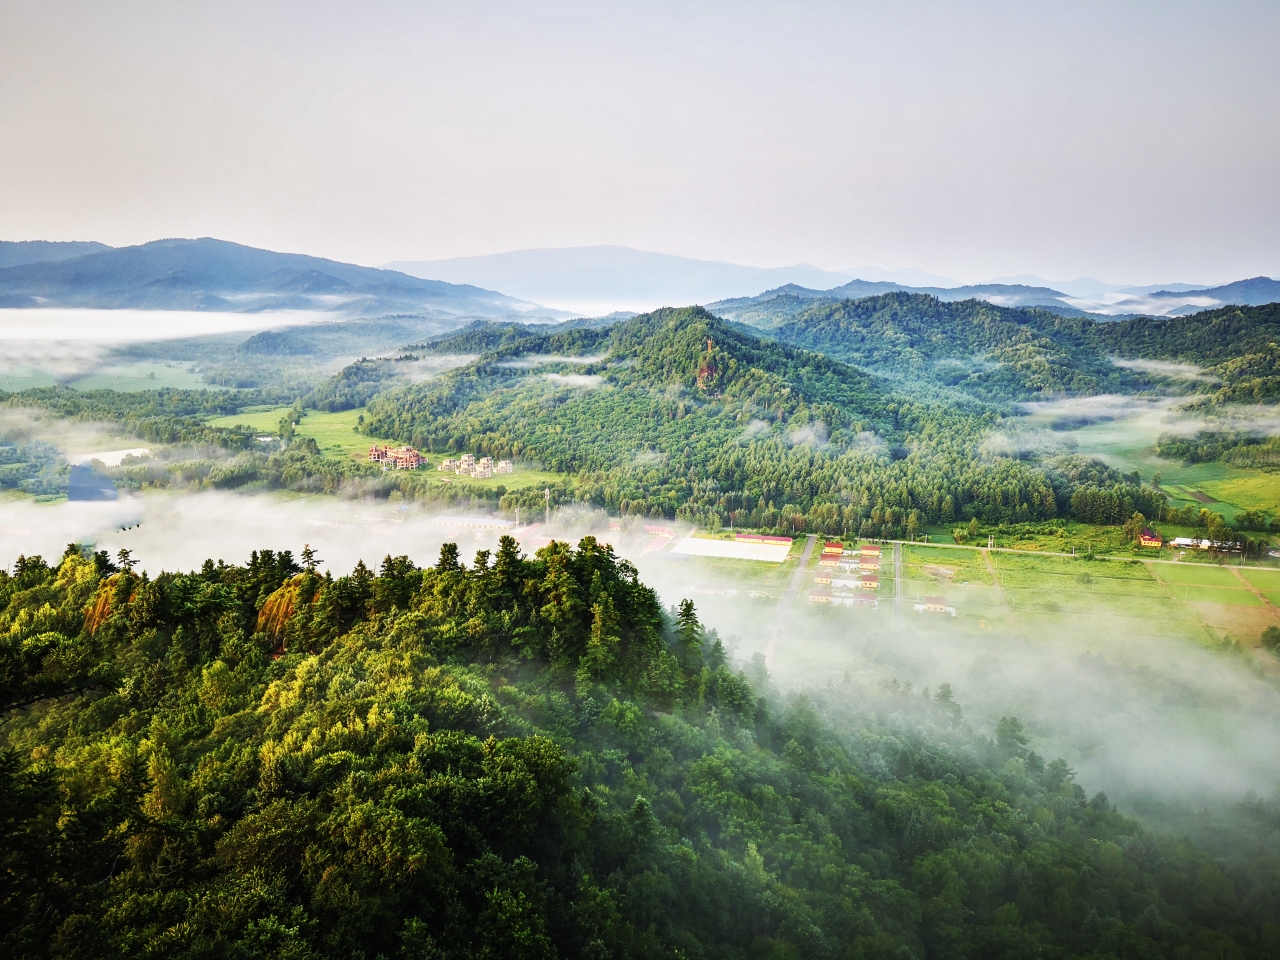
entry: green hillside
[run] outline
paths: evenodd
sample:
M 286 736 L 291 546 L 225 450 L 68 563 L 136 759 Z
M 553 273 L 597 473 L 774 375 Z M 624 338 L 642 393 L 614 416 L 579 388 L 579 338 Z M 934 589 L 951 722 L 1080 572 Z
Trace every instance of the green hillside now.
M 1004 308 L 979 300 L 945 302 L 924 294 L 891 293 L 859 300 L 813 302 L 783 319 L 770 333 L 777 338 L 865 368 L 914 380 L 935 381 L 989 400 L 1025 400 L 1065 394 L 1080 395 L 1131 390 L 1148 384 L 1143 376 L 1114 366 L 1092 341 L 1092 321 L 1065 318 L 1049 311 Z
M 450 543 L 430 570 L 396 557 L 338 578 L 266 550 L 241 567 L 208 561 L 199 573 L 141 576 L 72 547 L 55 568 L 32 556 L 0 576 L 0 834 L 0 952 L 19 958 L 582 958 L 1217 957 L 1274 957 L 1276 892 L 1187 845 L 1155 838 L 1115 811 L 1102 792 L 1089 801 L 1064 762 L 1038 757 L 1016 717 L 1001 718 L 992 735 L 968 725 L 947 684 L 925 696 L 898 688 L 845 690 L 840 728 L 804 700 L 780 701 L 758 661 L 750 677 L 732 668 L 688 601 L 668 614 L 631 566 L 590 538 L 525 556 L 509 538 L 465 567 Z
M 866 535 L 900 533 L 975 515 L 994 521 L 1041 520 L 1065 514 L 1081 482 L 1107 490 L 1114 515 L 1148 508 L 1153 494 L 1103 470 L 1082 480 L 1078 470 L 982 454 L 980 445 L 997 418 L 986 406 L 972 402 L 930 402 L 894 393 L 889 382 L 826 356 L 752 335 L 697 308 L 658 311 L 602 329 L 536 332 L 468 330 L 428 345 L 438 351 L 471 352 L 486 342 L 499 344 L 471 364 L 431 382 L 386 391 L 369 401 L 366 431 L 437 452 L 466 451 L 498 457 L 532 459 L 571 476 L 567 494 L 624 513 L 685 516 L 702 524 L 785 527 L 802 520 L 810 529 Z
M 1211 403 L 1239 403 L 1275 402 L 1280 396 L 1280 302 L 1261 306 L 1230 306 L 1181 317 L 1162 319 L 1140 318 L 1113 324 L 1100 324 L 1092 332 L 1092 337 L 1101 346 L 1121 356 L 1192 363 L 1205 367 L 1208 374 L 1220 378 L 1223 383 L 1211 389 Z

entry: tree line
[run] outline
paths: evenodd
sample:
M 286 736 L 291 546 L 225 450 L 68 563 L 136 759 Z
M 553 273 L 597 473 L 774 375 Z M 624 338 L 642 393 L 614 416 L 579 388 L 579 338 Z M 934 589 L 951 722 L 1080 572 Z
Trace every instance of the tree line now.
M 0 575 L 0 839 L 0 945 L 12 957 L 793 957 L 1012 956 L 1271 957 L 1278 943 L 1275 885 L 1223 866 L 1190 845 L 1153 836 L 1115 811 L 1103 793 L 1088 799 L 1065 762 L 1040 757 L 1015 717 L 988 728 L 969 724 L 949 685 L 920 693 L 894 684 L 839 698 L 863 710 L 849 728 L 833 725 L 810 699 L 778 696 L 759 660 L 740 668 L 687 601 L 668 610 L 609 547 L 590 538 L 524 555 L 510 538 L 466 564 L 451 544 L 428 569 L 398 557 L 336 577 L 313 552 L 256 551 L 244 566 L 210 562 L 192 573 L 141 574 L 125 550 L 116 558 L 71 546 L 55 565 L 30 556 Z

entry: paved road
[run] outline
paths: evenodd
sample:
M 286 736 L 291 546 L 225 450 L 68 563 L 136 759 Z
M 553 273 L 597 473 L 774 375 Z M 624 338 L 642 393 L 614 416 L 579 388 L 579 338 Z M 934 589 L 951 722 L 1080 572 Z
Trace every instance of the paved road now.
M 775 611 L 771 626 L 769 639 L 765 649 L 766 667 L 771 666 L 772 657 L 781 626 L 787 620 L 804 580 L 816 541 L 816 535 L 809 535 L 790 583 Z

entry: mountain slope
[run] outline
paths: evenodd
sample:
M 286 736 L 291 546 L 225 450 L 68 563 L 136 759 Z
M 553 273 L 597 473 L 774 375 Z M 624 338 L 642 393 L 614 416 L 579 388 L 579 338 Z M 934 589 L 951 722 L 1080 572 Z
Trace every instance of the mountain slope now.
M 104 244 L 91 241 L 72 241 L 64 242 L 42 241 L 0 241 L 0 269 L 32 263 L 60 261 L 112 249 Z
M 208 238 L 196 240 L 160 240 L 133 247 L 111 249 L 57 262 L 32 263 L 0 270 L 0 305 L 15 307 L 43 306 L 246 311 L 273 309 L 323 309 L 350 312 L 411 312 L 424 310 L 459 316 L 547 315 L 555 313 L 493 291 L 420 279 L 402 274 L 296 254 L 283 254 Z
M 1196 364 L 1221 381 L 1208 398 L 1214 403 L 1251 403 L 1276 402 L 1280 395 L 1280 302 L 1257 306 L 1232 306 L 1200 312 L 1189 316 L 1165 318 L 1139 318 L 1112 324 L 1097 324 L 1089 334 L 1104 349 L 1122 357 Z
M 1047 311 L 1003 308 L 976 299 L 950 304 L 926 294 L 891 293 L 857 300 L 812 301 L 770 333 L 781 340 L 876 371 L 959 387 L 976 396 L 993 400 L 1028 400 L 1048 395 L 1096 393 L 1136 387 L 1146 383 L 1140 374 L 1115 367 L 1103 354 L 1090 335 L 1093 324 L 1087 320 L 1072 320 Z
M 981 442 L 998 419 L 990 407 L 953 397 L 941 403 L 895 393 L 888 381 L 821 354 L 755 336 L 698 308 L 656 311 L 603 329 L 582 328 L 523 336 L 516 327 L 471 327 L 421 348 L 456 353 L 482 352 L 479 359 L 434 381 L 404 386 L 375 396 L 368 404 L 366 432 L 431 450 L 528 459 L 569 475 L 555 495 L 629 514 L 684 517 L 709 527 L 729 524 L 865 536 L 903 535 L 929 523 L 945 523 L 975 515 L 994 520 L 1039 520 L 1068 513 L 1078 479 L 1034 463 L 986 455 Z M 1147 506 L 1147 494 L 1100 465 L 1095 482 L 1106 488 L 1117 513 Z M 506 495 L 504 507 L 542 505 L 539 495 Z

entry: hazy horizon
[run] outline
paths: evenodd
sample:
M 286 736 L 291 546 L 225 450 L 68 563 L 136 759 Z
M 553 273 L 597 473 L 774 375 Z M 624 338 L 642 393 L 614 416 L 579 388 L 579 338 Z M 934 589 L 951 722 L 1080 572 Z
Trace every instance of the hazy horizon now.
M 905 267 L 967 283 L 1026 273 L 1050 279 L 1093 277 L 1114 284 L 1215 283 L 1280 272 L 1280 66 L 1270 54 L 1280 33 L 1280 10 L 1269 4 L 1076 5 L 1069 8 L 910 4 L 887 10 L 820 4 L 645 9 L 558 3 L 531 8 L 500 3 L 466 7 L 137 3 L 108 10 L 65 3 L 14 2 L 0 11 L 5 155 L 0 161 L 0 238 L 93 239 L 116 246 L 175 236 L 206 236 L 368 265 L 608 243 L 734 264 Z

